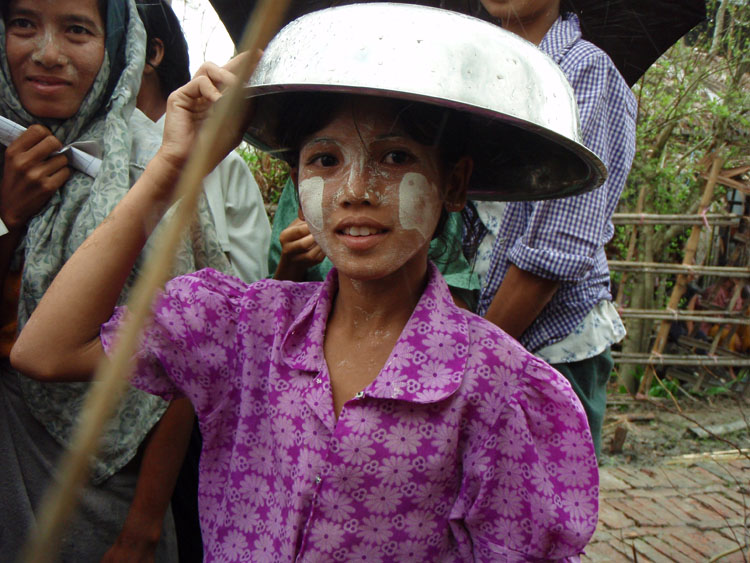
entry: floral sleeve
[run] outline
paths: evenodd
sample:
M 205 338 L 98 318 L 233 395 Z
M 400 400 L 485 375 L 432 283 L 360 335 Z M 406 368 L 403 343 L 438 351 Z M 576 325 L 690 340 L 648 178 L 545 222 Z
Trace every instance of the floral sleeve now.
M 188 397 L 199 412 L 221 402 L 221 394 L 226 393 L 231 386 L 228 377 L 237 358 L 235 336 L 240 297 L 247 288 L 241 281 L 209 269 L 176 278 L 168 283 L 164 291 L 155 298 L 152 310 L 153 318 L 141 335 L 132 382 L 134 386 L 168 400 L 184 396 Z M 120 307 L 101 330 L 102 342 L 108 355 L 112 351 L 116 330 L 123 321 L 126 310 Z
M 501 375 L 516 389 L 508 399 L 498 399 L 497 419 L 489 433 L 472 436 L 464 456 L 464 481 L 462 489 L 466 504 L 464 524 L 470 537 L 475 561 L 520 560 L 538 559 L 576 561 L 593 534 L 597 523 L 598 499 L 598 469 L 585 413 L 567 381 L 546 363 L 528 356 L 520 378 L 508 381 L 507 370 Z

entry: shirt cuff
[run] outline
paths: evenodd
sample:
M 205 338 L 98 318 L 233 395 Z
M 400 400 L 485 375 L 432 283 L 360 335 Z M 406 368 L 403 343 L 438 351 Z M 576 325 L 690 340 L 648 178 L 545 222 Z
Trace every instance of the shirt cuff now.
M 532 248 L 517 242 L 509 252 L 508 259 L 520 269 L 543 278 L 564 281 L 578 281 L 595 266 L 595 260 L 591 257 L 562 252 L 558 250 L 548 249 Z
M 9 230 L 1 219 L 0 220 L 0 237 L 9 233 Z

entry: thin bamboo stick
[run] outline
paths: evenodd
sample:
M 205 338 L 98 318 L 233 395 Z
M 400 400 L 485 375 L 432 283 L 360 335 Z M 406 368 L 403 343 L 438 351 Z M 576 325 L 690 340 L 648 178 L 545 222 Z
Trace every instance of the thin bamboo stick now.
M 253 57 L 247 56 L 238 70 L 238 84 L 226 91 L 214 114 L 204 124 L 178 183 L 175 199 L 180 201 L 180 206 L 160 237 L 155 250 L 149 258 L 128 302 L 130 318 L 120 331 L 118 344 L 110 360 L 103 361 L 97 371 L 73 436 L 71 448 L 61 461 L 61 479 L 46 495 L 41 508 L 38 527 L 27 542 L 23 560 L 32 563 L 42 563 L 54 560 L 62 533 L 78 492 L 88 475 L 90 459 L 95 452 L 102 429 L 114 410 L 127 384 L 131 358 L 135 349 L 140 330 L 150 317 L 150 307 L 154 293 L 168 277 L 179 241 L 197 206 L 203 178 L 217 158 L 215 152 L 220 136 L 233 129 L 232 123 L 246 108 L 243 89 L 253 69 Z M 248 23 L 239 51 L 254 53 L 265 46 L 280 25 L 289 0 L 261 0 Z
M 621 271 L 647 273 L 645 272 L 675 274 L 685 275 L 689 274 L 702 275 L 709 275 L 734 278 L 750 278 L 750 268 L 746 267 L 712 266 L 707 266 L 688 264 L 670 264 L 651 262 L 628 262 L 624 261 L 610 260 L 608 264 L 611 271 Z
M 616 213 L 612 217 L 613 224 L 618 225 L 664 224 L 670 225 L 674 224 L 699 225 L 707 223 L 712 226 L 737 226 L 744 218 L 742 215 L 713 213 L 704 215 L 698 214 L 687 214 L 683 215 L 667 214 Z
M 750 325 L 750 317 L 743 317 L 738 314 L 729 316 L 724 312 L 720 311 L 704 312 L 688 312 L 681 310 L 669 311 L 654 309 L 623 309 L 618 311 L 621 318 L 634 318 L 679 321 L 690 321 L 725 324 Z
M 612 352 L 612 357 L 615 364 L 636 364 L 663 365 L 704 366 L 708 367 L 712 366 L 733 367 L 737 367 L 750 366 L 750 358 L 742 358 L 730 356 L 694 355 L 666 354 L 656 356 L 646 353 L 631 354 Z

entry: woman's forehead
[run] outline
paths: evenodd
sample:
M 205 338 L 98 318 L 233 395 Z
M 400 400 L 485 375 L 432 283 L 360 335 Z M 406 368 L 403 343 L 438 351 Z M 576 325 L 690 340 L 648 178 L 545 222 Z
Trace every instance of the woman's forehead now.
M 103 20 L 100 8 L 101 0 L 7 0 L 5 4 L 8 14 L 29 13 L 36 13 L 49 16 L 58 19 L 63 18 L 67 20 L 84 24 L 95 25 L 99 27 L 103 26 Z

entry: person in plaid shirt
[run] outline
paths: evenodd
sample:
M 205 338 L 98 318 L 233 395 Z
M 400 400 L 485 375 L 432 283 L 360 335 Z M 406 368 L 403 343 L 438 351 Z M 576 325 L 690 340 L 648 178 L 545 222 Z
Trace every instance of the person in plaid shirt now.
M 572 85 L 579 108 L 584 144 L 602 159 L 608 170 L 608 178 L 602 186 L 591 192 L 568 198 L 535 202 L 474 202 L 465 215 L 467 248 L 475 253 L 475 267 L 482 283 L 477 311 L 520 341 L 527 349 L 551 364 L 568 378 L 585 407 L 598 455 L 601 447 L 601 428 L 606 402 L 606 386 L 612 367 L 610 346 L 624 338 L 625 329 L 611 301 L 609 274 L 604 247 L 614 233 L 611 218 L 623 189 L 635 151 L 636 102 L 634 96 L 606 53 L 591 43 L 582 39 L 579 18 L 559 0 L 481 0 L 484 7 L 505 28 L 535 43 L 559 65 Z

